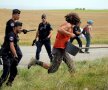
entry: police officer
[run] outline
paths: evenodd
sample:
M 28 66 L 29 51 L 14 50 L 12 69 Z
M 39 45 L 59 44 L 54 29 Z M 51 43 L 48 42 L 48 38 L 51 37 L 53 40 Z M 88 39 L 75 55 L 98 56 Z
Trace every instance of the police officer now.
M 74 39 L 75 40 L 76 39 L 79 45 L 79 47 L 82 47 L 82 42 L 79 36 L 81 33 L 82 35 L 80 28 L 81 21 L 76 25 L 75 25 L 73 29 L 73 33 L 77 36 L 73 38 L 70 38 L 70 42 L 72 43 Z M 80 53 L 84 53 L 80 48 L 79 54 Z
M 40 54 L 42 46 L 44 45 L 47 51 L 48 55 L 50 59 L 50 62 L 52 60 L 51 47 L 50 36 L 51 38 L 52 32 L 52 28 L 50 24 L 50 22 L 49 24 L 46 20 L 46 15 L 44 14 L 43 13 L 41 17 L 42 21 L 40 24 L 39 24 L 37 33 L 36 34 L 34 41 L 33 39 L 33 44 L 31 45 L 34 45 L 36 41 L 37 50 L 36 51 L 36 60 L 39 60 L 40 58 Z M 38 37 L 38 41 L 37 39 Z
M 4 43 L 4 47 L 2 55 L 3 65 L 3 72 L 0 78 L 0 86 L 2 86 L 2 85 L 7 79 L 9 75 L 9 78 L 6 84 L 7 86 L 11 86 L 13 81 L 14 81 L 15 78 L 17 74 L 17 66 L 20 60 L 19 58 L 21 57 L 17 54 L 19 54 L 19 51 L 17 51 L 17 47 L 19 47 L 18 44 L 18 40 L 19 42 L 18 37 L 18 33 L 22 32 L 21 31 L 22 25 L 22 23 L 17 21 L 18 22 L 15 22 L 13 27 L 13 31 L 12 31 L 7 35 L 6 35 Z
M 21 11 L 17 9 L 13 9 L 12 14 L 12 18 L 7 21 L 6 26 L 5 33 L 4 42 L 2 46 L 1 51 L 3 49 L 6 42 L 6 40 L 5 40 L 10 32 L 14 31 L 13 30 L 14 25 L 17 20 L 19 20 Z M 17 48 L 16 48 L 18 52 L 18 58 L 20 61 L 22 57 L 22 53 L 19 47 L 17 45 Z M 22 31 L 25 35 L 27 32 L 27 30 L 26 29 L 22 29 Z

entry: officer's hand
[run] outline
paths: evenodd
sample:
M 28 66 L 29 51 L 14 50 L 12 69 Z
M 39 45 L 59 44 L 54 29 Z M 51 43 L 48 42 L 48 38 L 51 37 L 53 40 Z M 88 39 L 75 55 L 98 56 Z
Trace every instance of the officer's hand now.
M 32 45 L 33 47 L 36 43 L 36 39 L 34 39 L 32 43 Z
M 17 63 L 18 61 L 18 57 L 14 57 L 14 59 Z
M 28 31 L 25 29 L 24 29 L 21 31 L 25 34 L 27 34 Z
M 46 38 L 45 39 L 45 40 L 49 40 L 51 38 L 48 37 Z

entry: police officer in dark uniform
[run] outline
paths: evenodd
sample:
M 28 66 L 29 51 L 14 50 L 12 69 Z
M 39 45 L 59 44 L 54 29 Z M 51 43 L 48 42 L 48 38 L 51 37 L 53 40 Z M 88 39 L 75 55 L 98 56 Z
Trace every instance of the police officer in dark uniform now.
M 4 42 L 0 50 L 2 54 L 2 51 L 6 42 L 5 38 L 6 39 L 8 34 L 12 31 L 13 31 L 14 24 L 18 19 L 19 21 L 21 11 L 17 9 L 13 9 L 12 14 L 12 18 L 7 21 L 6 26 L 5 32 Z M 16 48 L 18 52 L 18 58 L 20 61 L 22 57 L 22 53 L 19 47 Z M 22 29 L 22 31 L 25 35 L 27 32 L 27 30 L 26 29 Z
M 31 45 L 34 45 L 36 43 L 37 48 L 36 53 L 36 60 L 39 60 L 40 58 L 40 54 L 42 46 L 44 45 L 47 51 L 48 55 L 50 59 L 50 62 L 52 62 L 52 58 L 51 49 L 51 43 L 50 38 L 52 34 L 52 28 L 50 24 L 50 22 L 49 24 L 46 20 L 46 15 L 44 14 L 43 13 L 41 17 L 42 21 L 40 24 L 39 24 L 37 33 L 36 34 L 34 41 L 33 39 L 33 44 Z M 31 65 L 30 63 L 35 63 L 35 61 L 33 62 L 28 63 Z M 38 41 L 37 39 L 38 37 Z
M 19 54 L 19 51 L 17 51 L 17 47 L 19 47 L 18 44 L 18 40 L 19 42 L 18 37 L 18 33 L 22 32 L 21 31 L 22 25 L 22 23 L 17 21 L 18 22 L 15 22 L 13 27 L 13 31 L 12 31 L 8 34 L 6 35 L 5 39 L 4 43 L 5 42 L 3 46 L 4 47 L 2 55 L 3 65 L 3 72 L 0 78 L 0 86 L 2 86 L 2 85 L 7 79 L 9 75 L 9 78 L 6 84 L 7 86 L 11 86 L 13 81 L 14 81 L 15 78 L 17 74 L 17 66 L 20 60 L 19 58 L 21 57 L 17 54 Z
M 81 22 L 78 23 L 78 24 L 74 26 L 73 31 L 73 33 L 77 36 L 73 38 L 70 38 L 70 42 L 72 43 L 74 39 L 75 40 L 76 39 L 78 43 L 80 48 L 82 47 L 82 42 L 80 38 L 81 37 L 77 37 L 81 34 L 82 34 L 80 28 L 80 26 Z M 85 53 L 81 50 L 83 49 L 80 49 L 79 53 Z

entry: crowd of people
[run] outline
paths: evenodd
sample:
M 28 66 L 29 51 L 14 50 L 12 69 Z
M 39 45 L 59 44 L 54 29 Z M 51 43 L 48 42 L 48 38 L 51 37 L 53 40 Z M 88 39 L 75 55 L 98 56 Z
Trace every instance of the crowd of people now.
M 82 42 L 80 38 L 80 35 L 83 33 L 86 39 L 86 46 L 85 53 L 89 53 L 89 49 L 91 41 L 91 37 L 92 37 L 91 33 L 93 22 L 93 20 L 89 20 L 88 19 L 87 24 L 83 29 L 83 31 L 81 31 L 80 27 L 81 21 L 79 15 L 75 13 L 70 13 L 65 16 L 65 22 L 61 24 L 62 25 L 58 28 L 57 33 L 53 47 L 53 49 L 51 49 L 51 38 L 53 29 L 51 25 L 47 20 L 47 18 L 46 14 L 42 14 L 41 18 L 42 20 L 43 21 L 39 24 L 38 29 L 36 33 L 36 35 L 33 41 L 32 46 L 36 45 L 36 54 L 35 58 L 31 60 L 28 64 L 28 69 L 29 69 L 34 65 L 38 65 L 46 69 L 48 69 L 48 73 L 53 73 L 57 71 L 62 61 L 64 61 L 68 67 L 70 73 L 74 73 L 75 71 L 75 66 L 73 60 L 69 55 L 69 53 L 65 50 L 67 42 L 71 41 L 70 42 L 72 43 L 75 38 L 78 42 L 80 48 L 79 53 L 84 53 L 81 48 L 82 46 Z M 22 29 L 22 22 L 18 21 L 19 20 L 21 11 L 17 9 L 14 9 L 12 12 L 12 18 L 7 21 L 6 26 L 5 32 L 4 41 L 2 45 L 0 50 L 3 63 L 3 70 L 2 74 L 0 78 L 0 87 L 6 81 L 7 81 L 6 85 L 8 86 L 12 86 L 12 84 L 17 74 L 17 68 L 18 64 L 22 58 L 23 55 L 20 48 L 18 44 L 19 40 L 19 38 L 18 34 L 22 33 L 22 31 L 25 35 L 27 32 L 27 30 L 26 29 Z M 50 60 L 50 64 L 48 64 L 39 60 L 40 58 L 40 53 L 43 45 L 44 45 L 48 54 Z

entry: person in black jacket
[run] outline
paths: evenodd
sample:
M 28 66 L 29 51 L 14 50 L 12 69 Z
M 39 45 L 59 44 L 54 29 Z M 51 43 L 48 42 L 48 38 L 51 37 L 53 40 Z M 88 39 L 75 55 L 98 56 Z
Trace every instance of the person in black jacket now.
M 82 42 L 79 36 L 81 33 L 82 35 L 80 28 L 81 21 L 76 25 L 74 26 L 73 31 L 73 33 L 77 36 L 73 38 L 70 38 L 70 42 L 72 43 L 74 39 L 75 40 L 76 39 L 78 43 L 80 48 L 82 47 Z M 80 53 L 84 53 L 81 48 L 79 52 Z
M 8 86 L 12 86 L 12 82 L 13 82 L 17 74 L 17 66 L 20 61 L 19 51 L 17 50 L 19 46 L 18 44 L 19 38 L 18 37 L 18 33 L 22 32 L 21 31 L 22 25 L 22 23 L 17 21 L 18 22 L 15 22 L 13 27 L 13 31 L 12 31 L 8 34 L 6 35 L 5 39 L 4 43 L 5 42 L 3 47 L 4 47 L 2 54 L 3 66 L 3 72 L 0 78 L 0 85 L 1 87 L 3 83 L 7 80 L 7 79 L 9 75 L 9 78 L 6 84 Z
M 48 55 L 50 59 L 50 62 L 52 62 L 52 58 L 51 47 L 51 43 L 50 39 L 52 34 L 52 28 L 50 24 L 50 22 L 49 24 L 46 20 L 46 15 L 44 14 L 42 14 L 41 18 L 42 20 L 43 21 L 39 24 L 37 33 L 36 34 L 35 39 L 33 41 L 32 46 L 36 43 L 37 48 L 36 51 L 36 60 L 39 60 L 40 58 L 40 54 L 42 46 L 44 45 L 47 51 Z M 30 62 L 28 66 L 32 65 L 31 64 L 31 62 Z M 29 66 L 28 68 L 30 68 Z
M 13 31 L 14 25 L 17 20 L 19 20 L 21 11 L 18 9 L 13 9 L 12 14 L 12 18 L 7 21 L 6 24 L 5 33 L 3 45 L 1 46 L 0 53 L 2 53 L 2 49 L 3 49 L 6 42 L 6 39 L 9 33 Z M 20 47 L 17 47 L 18 54 L 19 58 L 20 61 L 22 57 L 22 51 L 21 53 Z M 25 35 L 27 32 L 27 30 L 26 29 L 22 29 L 21 33 L 22 31 Z M 1 56 L 1 55 L 0 54 L 0 56 Z

